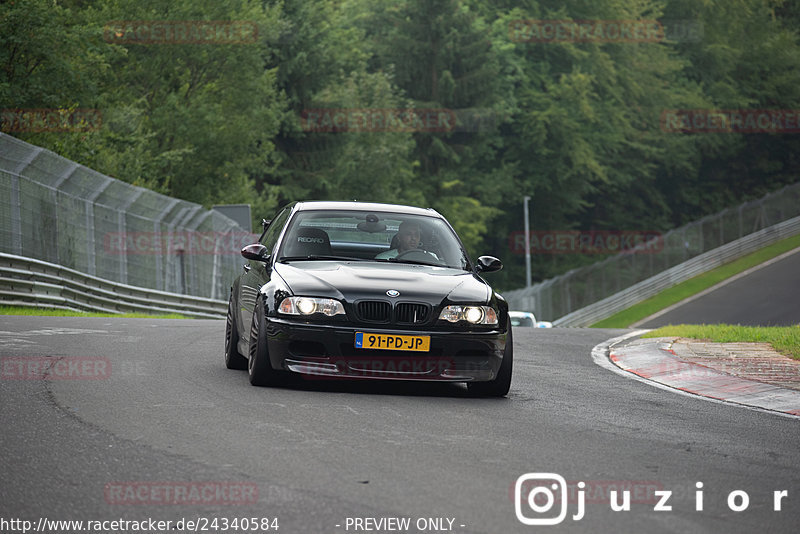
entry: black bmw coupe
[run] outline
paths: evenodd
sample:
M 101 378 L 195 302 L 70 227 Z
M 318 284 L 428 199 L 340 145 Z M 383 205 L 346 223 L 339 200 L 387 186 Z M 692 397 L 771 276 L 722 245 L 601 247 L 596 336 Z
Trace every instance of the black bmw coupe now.
M 265 227 L 259 242 L 242 248 L 242 255 L 249 261 L 231 287 L 225 339 L 225 362 L 229 369 L 248 369 L 251 384 L 261 386 L 282 385 L 292 374 L 311 379 L 366 379 L 465 382 L 470 393 L 477 396 L 505 396 L 509 391 L 512 374 L 512 334 L 507 303 L 480 275 L 503 268 L 499 259 L 484 255 L 472 264 L 455 232 L 443 216 L 433 210 L 397 205 L 354 202 L 295 202 L 281 209 Z

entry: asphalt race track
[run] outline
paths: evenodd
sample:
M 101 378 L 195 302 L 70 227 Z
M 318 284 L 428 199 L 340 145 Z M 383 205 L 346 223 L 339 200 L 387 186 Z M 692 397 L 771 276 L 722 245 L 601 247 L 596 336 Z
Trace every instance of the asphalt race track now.
M 709 293 L 692 300 L 640 325 L 644 328 L 656 328 L 670 324 L 715 324 L 722 323 L 755 326 L 788 326 L 800 324 L 800 252 L 796 252 L 722 286 Z
M 461 385 L 310 382 L 279 389 L 250 387 L 245 372 L 226 370 L 222 358 L 224 321 L 4 317 L 0 318 L 0 355 L 4 368 L 0 388 L 0 518 L 31 520 L 155 519 L 165 521 L 277 517 L 280 533 L 409 532 L 475 532 L 488 533 L 545 532 L 797 532 L 800 519 L 800 423 L 797 419 L 691 398 L 622 377 L 591 362 L 591 347 L 624 332 L 619 330 L 561 329 L 515 329 L 515 376 L 508 399 L 471 399 Z M 520 508 L 527 519 L 554 518 L 565 505 L 568 515 L 559 526 L 525 526 L 515 513 L 515 480 L 525 473 L 554 473 L 562 476 L 570 487 L 569 498 L 533 511 L 525 497 L 531 489 L 546 482 L 527 481 Z M 164 491 L 205 485 L 249 487 L 244 497 L 224 493 L 191 502 L 165 503 Z M 611 511 L 607 493 L 614 488 L 631 491 L 631 511 Z M 51 365 L 51 379 L 39 379 L 18 367 L 29 362 Z M 740 489 L 750 500 L 745 511 L 731 511 L 727 496 Z M 375 521 L 408 517 L 408 530 L 377 529 Z M 585 516 L 573 521 L 578 510 L 577 481 L 584 481 Z M 656 511 L 655 490 L 669 492 L 668 510 Z M 773 511 L 773 492 L 786 490 L 780 511 Z M 696 511 L 696 482 L 702 482 L 702 511 Z M 733 493 L 733 508 L 743 504 L 743 493 Z

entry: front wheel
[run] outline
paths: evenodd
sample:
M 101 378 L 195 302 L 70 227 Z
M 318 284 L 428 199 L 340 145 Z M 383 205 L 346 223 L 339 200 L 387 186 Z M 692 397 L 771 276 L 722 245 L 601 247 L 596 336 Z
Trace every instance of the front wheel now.
M 250 332 L 249 345 L 249 355 L 248 370 L 250 383 L 255 386 L 275 386 L 283 383 L 283 378 L 281 372 L 272 368 L 267 347 L 266 318 L 265 310 L 263 299 L 259 297 L 256 303 Z
M 495 378 L 488 382 L 467 382 L 467 388 L 471 396 L 480 397 L 503 397 L 509 392 L 510 388 L 513 366 L 513 349 L 511 325 L 509 321 L 508 327 L 508 331 L 502 363 Z
M 238 351 L 239 334 L 237 325 L 232 293 L 229 301 L 226 322 L 225 345 L 225 364 L 228 369 L 241 370 L 247 369 L 248 363 L 246 358 Z

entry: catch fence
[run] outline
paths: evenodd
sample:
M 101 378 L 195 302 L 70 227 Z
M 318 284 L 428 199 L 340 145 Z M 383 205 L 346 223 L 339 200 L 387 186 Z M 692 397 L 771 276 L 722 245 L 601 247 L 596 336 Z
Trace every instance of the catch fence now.
M 239 249 L 257 238 L 220 213 L 197 204 L 173 198 L 117 180 L 6 134 L 0 133 L 0 252 L 49 262 L 99 278 L 132 286 L 217 300 L 227 300 L 230 284 L 243 264 Z

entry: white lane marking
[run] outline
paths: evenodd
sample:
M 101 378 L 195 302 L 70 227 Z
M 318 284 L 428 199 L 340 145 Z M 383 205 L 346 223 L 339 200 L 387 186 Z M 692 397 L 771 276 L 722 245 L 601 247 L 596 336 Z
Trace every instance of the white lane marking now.
M 117 331 L 86 329 L 66 328 L 46 328 L 37 330 L 21 331 L 14 332 L 10 331 L 0 331 L 0 336 L 20 336 L 24 337 L 39 336 L 64 335 L 106 334 L 121 333 Z

